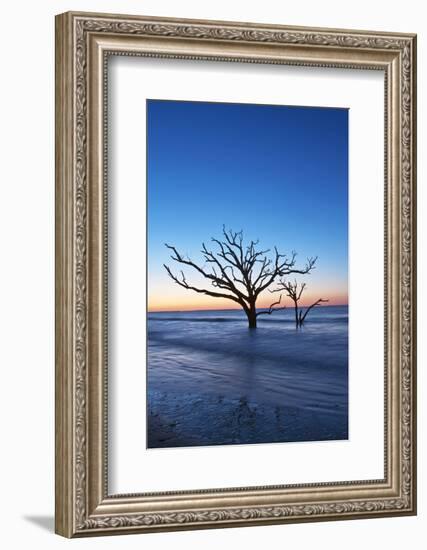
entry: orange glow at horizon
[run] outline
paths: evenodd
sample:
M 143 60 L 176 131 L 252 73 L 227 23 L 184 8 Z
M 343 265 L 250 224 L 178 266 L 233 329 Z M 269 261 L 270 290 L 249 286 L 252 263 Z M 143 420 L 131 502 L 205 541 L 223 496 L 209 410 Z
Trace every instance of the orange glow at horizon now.
M 169 295 L 149 297 L 148 304 L 148 312 L 176 311 L 214 310 L 231 309 L 241 310 L 239 305 L 230 300 L 221 298 L 215 298 L 207 296 L 193 296 L 192 299 L 182 296 L 173 298 Z M 320 298 L 329 299 L 324 305 L 348 305 L 348 293 L 345 291 L 339 291 L 332 294 L 325 291 L 321 292 L 311 291 L 307 290 L 299 305 L 304 308 Z M 267 295 L 260 298 L 257 303 L 257 308 L 267 308 L 274 302 L 279 299 L 280 293 L 269 296 Z M 293 301 L 283 293 L 281 302 L 281 306 L 285 306 L 288 308 L 293 308 Z

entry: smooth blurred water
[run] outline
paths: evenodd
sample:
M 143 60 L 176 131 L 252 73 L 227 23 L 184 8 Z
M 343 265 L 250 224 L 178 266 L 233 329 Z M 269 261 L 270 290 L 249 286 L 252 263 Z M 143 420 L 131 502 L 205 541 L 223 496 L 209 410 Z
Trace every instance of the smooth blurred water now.
M 173 413 L 168 407 L 166 395 L 178 401 L 184 394 L 187 401 L 200 396 L 207 402 L 218 397 L 228 400 L 239 400 L 257 407 L 286 407 L 297 412 L 315 412 L 338 427 L 330 437 L 347 438 L 348 380 L 348 306 L 316 307 L 310 312 L 305 325 L 296 329 L 292 309 L 284 310 L 259 317 L 257 329 L 248 329 L 245 312 L 237 310 L 148 313 L 148 397 L 149 409 L 165 414 L 170 418 Z M 224 414 L 219 403 L 217 413 L 209 411 L 209 415 Z M 187 419 L 187 431 L 192 430 L 191 419 Z M 220 442 L 224 440 L 224 435 L 217 434 Z M 193 420 L 195 424 L 202 422 L 200 418 Z M 316 433 L 307 439 L 316 439 Z M 163 406 L 158 404 L 161 395 Z M 186 416 L 192 413 L 187 407 Z

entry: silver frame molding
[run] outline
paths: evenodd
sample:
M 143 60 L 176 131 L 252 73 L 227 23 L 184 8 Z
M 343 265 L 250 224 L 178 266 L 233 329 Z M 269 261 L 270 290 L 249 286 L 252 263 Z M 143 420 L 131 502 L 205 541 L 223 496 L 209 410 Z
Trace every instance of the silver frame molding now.
M 416 67 L 416 36 L 411 34 L 339 30 L 70 12 L 56 16 L 56 511 L 56 532 L 66 537 L 313 521 L 408 515 L 416 514 Z M 386 278 L 385 451 L 385 479 L 353 482 L 273 486 L 123 495 L 108 495 L 107 476 L 106 254 L 106 143 L 107 59 L 111 54 L 253 63 L 294 64 L 306 66 L 360 68 L 385 71 L 385 174 L 386 203 L 385 214 Z

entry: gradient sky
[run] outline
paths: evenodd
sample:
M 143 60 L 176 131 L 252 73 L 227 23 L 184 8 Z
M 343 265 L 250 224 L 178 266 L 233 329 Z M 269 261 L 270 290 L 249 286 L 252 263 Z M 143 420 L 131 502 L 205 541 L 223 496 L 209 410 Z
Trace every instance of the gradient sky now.
M 211 249 L 211 236 L 221 237 L 222 226 L 243 231 L 246 240 L 259 239 L 262 248 L 273 248 L 275 244 L 281 253 L 298 252 L 297 261 L 303 266 L 307 256 L 318 256 L 317 266 L 312 274 L 299 279 L 307 282 L 304 304 L 320 297 L 328 299 L 331 304 L 347 304 L 348 220 L 348 113 L 346 109 L 196 102 L 147 100 L 148 247 L 148 310 L 224 309 L 237 307 L 234 302 L 201 295 L 180 287 L 168 277 L 163 267 L 164 262 L 179 274 L 180 266 L 171 260 L 164 243 L 173 244 L 180 251 L 203 265 L 200 249 L 202 241 Z M 190 268 L 184 266 L 189 283 L 207 286 Z M 271 295 L 266 291 L 259 299 L 258 307 L 266 307 L 272 302 Z

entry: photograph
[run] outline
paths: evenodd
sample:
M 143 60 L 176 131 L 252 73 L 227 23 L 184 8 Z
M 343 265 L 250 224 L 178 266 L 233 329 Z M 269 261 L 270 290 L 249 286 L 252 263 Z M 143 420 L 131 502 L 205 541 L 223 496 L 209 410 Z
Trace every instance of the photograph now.
M 147 205 L 147 425 L 146 444 L 148 449 L 221 445 L 236 445 L 344 440 L 349 439 L 348 390 L 348 128 L 349 110 L 344 108 L 147 99 L 146 103 Z

